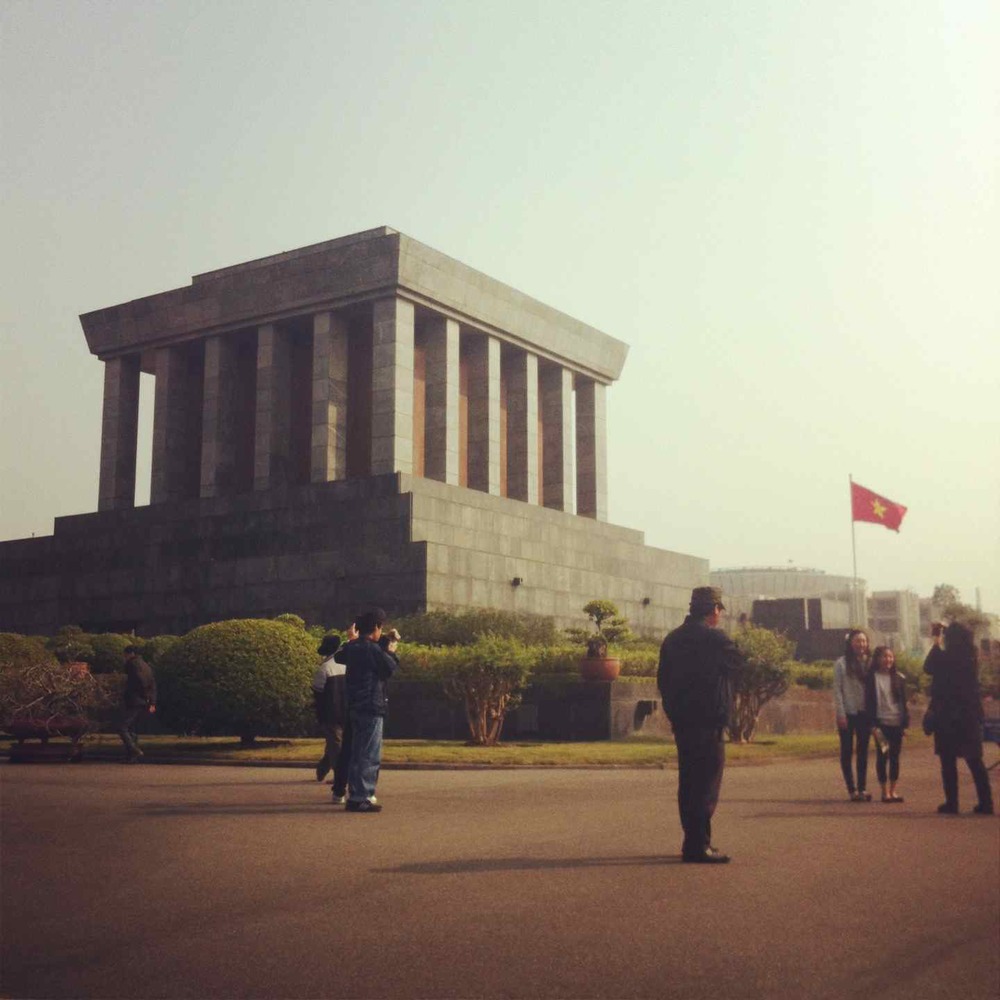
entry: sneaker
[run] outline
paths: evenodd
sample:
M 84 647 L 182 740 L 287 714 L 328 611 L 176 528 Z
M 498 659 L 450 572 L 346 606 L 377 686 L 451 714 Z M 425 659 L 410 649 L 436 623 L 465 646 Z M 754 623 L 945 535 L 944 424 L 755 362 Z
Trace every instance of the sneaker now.
M 340 805 L 345 804 L 346 800 L 346 795 L 342 795 L 332 794 L 332 804 L 336 805 Z
M 363 800 L 358 802 L 349 800 L 346 804 L 346 811 L 364 813 L 375 813 L 382 811 L 382 806 L 369 800 Z
M 872 794 L 862 790 L 858 793 L 860 798 L 858 799 L 861 801 L 868 802 L 872 802 Z
M 937 812 L 940 814 L 957 814 L 959 810 L 957 804 L 953 804 L 946 802 L 937 807 Z
M 992 803 L 987 803 L 983 804 L 977 804 L 972 810 L 973 813 L 981 815 L 994 815 L 994 808 Z

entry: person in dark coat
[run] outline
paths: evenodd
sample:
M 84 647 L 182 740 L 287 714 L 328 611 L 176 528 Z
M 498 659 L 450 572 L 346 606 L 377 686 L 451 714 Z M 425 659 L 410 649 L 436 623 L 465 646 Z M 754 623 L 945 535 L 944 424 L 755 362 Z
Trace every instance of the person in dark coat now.
M 682 861 L 693 863 L 726 863 L 730 858 L 711 845 L 711 821 L 718 802 L 725 760 L 723 734 L 730 721 L 733 698 L 733 676 L 744 664 L 744 658 L 735 645 L 717 626 L 725 609 L 720 588 L 700 587 L 692 591 L 689 613 L 682 625 L 667 636 L 661 645 L 657 681 L 665 712 L 673 728 L 679 763 L 678 804 L 683 833 Z
M 126 670 L 126 681 L 123 696 L 123 709 L 119 731 L 126 753 L 124 763 L 135 764 L 144 755 L 138 744 L 138 727 L 141 720 L 151 713 L 155 713 L 157 694 L 155 678 L 152 668 L 140 655 L 141 647 L 129 644 L 124 651 Z
M 960 623 L 954 621 L 944 629 L 944 649 L 937 642 L 929 653 L 924 665 L 925 671 L 932 676 L 930 712 L 933 719 L 935 753 L 939 756 L 945 800 L 938 808 L 938 813 L 955 814 L 959 811 L 957 758 L 964 757 L 974 782 L 979 801 L 972 811 L 981 814 L 993 815 L 994 807 L 989 778 L 983 761 L 982 734 L 983 711 L 978 678 L 978 656 L 972 631 Z
M 346 667 L 346 687 L 351 729 L 351 752 L 348 776 L 349 794 L 346 811 L 371 813 L 380 811 L 382 807 L 376 800 L 375 793 L 380 768 L 383 727 L 388 704 L 387 683 L 398 665 L 394 641 L 390 641 L 384 651 L 379 644 L 385 619 L 385 612 L 376 608 L 356 618 L 356 624 L 361 637 L 338 650 L 338 656 Z

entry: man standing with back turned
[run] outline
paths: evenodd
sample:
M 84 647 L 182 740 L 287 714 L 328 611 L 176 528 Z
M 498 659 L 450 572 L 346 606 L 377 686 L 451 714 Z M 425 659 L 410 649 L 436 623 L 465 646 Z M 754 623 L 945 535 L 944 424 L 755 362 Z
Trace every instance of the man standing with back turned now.
M 657 681 L 665 712 L 673 727 L 679 766 L 678 803 L 684 835 L 681 860 L 692 863 L 719 864 L 728 863 L 729 857 L 711 846 L 711 820 L 718 802 L 725 759 L 723 736 L 732 712 L 732 677 L 745 661 L 736 646 L 717 626 L 725 609 L 720 588 L 700 586 L 692 591 L 689 613 L 682 625 L 667 636 L 661 646 Z

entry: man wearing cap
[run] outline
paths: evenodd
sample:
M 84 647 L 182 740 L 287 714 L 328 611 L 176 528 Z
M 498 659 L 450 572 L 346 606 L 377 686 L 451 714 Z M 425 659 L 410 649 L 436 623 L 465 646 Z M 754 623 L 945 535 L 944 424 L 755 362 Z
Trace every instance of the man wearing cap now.
M 351 729 L 351 753 L 348 774 L 349 795 L 346 806 L 347 811 L 370 813 L 381 811 L 381 805 L 376 802 L 375 791 L 380 767 L 384 719 L 387 708 L 387 683 L 396 668 L 395 642 L 389 642 L 385 651 L 379 645 L 386 616 L 382 608 L 375 608 L 357 617 L 356 624 L 360 637 L 338 650 L 338 658 L 345 664 L 347 698 Z
M 682 860 L 691 863 L 720 864 L 729 862 L 729 858 L 711 845 L 711 822 L 718 800 L 724 766 L 723 734 L 729 722 L 733 697 L 732 688 L 733 676 L 744 664 L 744 658 L 735 645 L 717 626 L 725 609 L 720 588 L 699 586 L 692 591 L 689 614 L 682 625 L 667 636 L 661 646 L 657 681 L 664 708 L 673 728 L 679 763 L 678 804 L 683 831 Z

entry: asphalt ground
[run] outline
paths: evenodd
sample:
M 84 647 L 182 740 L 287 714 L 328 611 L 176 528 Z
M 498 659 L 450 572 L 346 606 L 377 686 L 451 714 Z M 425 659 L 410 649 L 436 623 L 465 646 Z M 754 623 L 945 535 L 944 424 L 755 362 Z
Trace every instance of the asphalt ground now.
M 1000 821 L 971 815 L 971 780 L 961 774 L 963 816 L 937 816 L 941 795 L 936 760 L 920 737 L 903 752 L 902 805 L 847 803 L 834 759 L 728 768 L 715 825 L 716 845 L 734 855 L 728 867 L 680 864 L 675 770 L 385 771 L 378 786 L 381 815 L 351 815 L 329 804 L 329 789 L 299 769 L 142 765 L 0 765 L 0 995 L 6 998 L 634 997 L 681 998 L 953 998 L 995 1000 L 1000 992 Z

